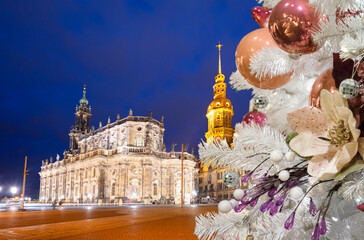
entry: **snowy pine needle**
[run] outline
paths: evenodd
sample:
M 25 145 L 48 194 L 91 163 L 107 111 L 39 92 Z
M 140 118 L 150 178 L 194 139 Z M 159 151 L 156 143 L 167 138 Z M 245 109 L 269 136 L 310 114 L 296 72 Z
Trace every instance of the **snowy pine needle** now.
M 229 166 L 233 168 L 242 168 L 245 170 L 251 170 L 256 166 L 258 159 L 262 159 L 262 156 L 258 155 L 255 157 L 249 158 L 255 153 L 269 153 L 274 150 L 279 150 L 283 152 L 287 152 L 288 148 L 284 137 L 281 132 L 267 125 L 262 127 L 255 124 L 247 125 L 237 124 L 235 128 L 234 146 L 232 150 L 224 140 L 220 142 L 215 142 L 208 144 L 204 142 L 200 143 L 199 148 L 199 154 L 202 164 L 211 166 L 224 167 Z
M 292 61 L 293 63 L 292 59 L 287 52 L 283 51 L 278 47 L 274 47 L 272 48 L 264 48 L 260 51 L 255 54 L 250 60 L 250 67 L 252 75 L 256 75 L 259 79 L 260 78 L 267 76 L 273 77 L 274 76 L 286 74 L 293 71 Z
M 355 34 L 355 36 L 352 36 L 348 34 L 344 36 L 344 37 L 340 44 L 341 45 L 340 56 L 341 59 L 346 60 L 350 59 L 354 61 L 358 60 L 358 64 L 364 56 L 364 35 L 362 34 Z
M 309 3 L 316 8 L 316 9 L 329 15 L 334 14 L 339 7 L 342 11 L 349 9 L 354 12 L 360 9 L 363 5 L 363 1 L 361 0 L 309 0 Z
M 319 23 L 319 29 L 313 32 L 312 36 L 314 41 L 318 45 L 324 45 L 325 41 L 336 42 L 340 42 L 343 36 L 347 34 L 354 34 L 358 33 L 363 34 L 364 27 L 361 22 L 361 17 L 362 15 L 346 17 L 345 19 L 338 21 L 338 24 L 333 18 L 329 21 Z

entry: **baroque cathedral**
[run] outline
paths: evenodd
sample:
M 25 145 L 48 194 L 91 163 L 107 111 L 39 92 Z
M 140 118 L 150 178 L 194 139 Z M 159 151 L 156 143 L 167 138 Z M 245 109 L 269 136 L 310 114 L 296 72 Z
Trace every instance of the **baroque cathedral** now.
M 196 196 L 195 188 L 197 181 L 196 157 L 192 153 L 174 151 L 174 144 L 171 151 L 167 153 L 163 140 L 165 130 L 163 120 L 159 121 L 153 118 L 151 111 L 148 116 L 134 116 L 131 109 L 128 116 L 122 119 L 118 114 L 116 122 L 110 122 L 110 117 L 105 127 L 100 123 L 97 130 L 90 126 L 91 114 L 91 108 L 86 97 L 86 89 L 84 88 L 83 95 L 75 112 L 75 125 L 71 127 L 69 135 L 70 139 L 69 150 L 65 151 L 62 160 L 58 154 L 54 162 L 53 159 L 42 161 L 40 176 L 40 190 L 39 197 L 40 201 L 60 201 L 78 203 L 123 203 L 128 202 L 151 203 L 162 203 L 179 204 L 182 198 L 185 204 L 192 202 Z
M 226 83 L 224 82 L 225 78 L 221 71 L 221 44 L 216 46 L 219 51 L 219 56 L 218 73 L 215 77 L 215 85 L 213 86 L 214 100 L 209 104 L 206 116 L 208 120 L 208 130 L 205 134 L 206 141 L 209 143 L 216 141 L 225 140 L 232 147 L 234 132 L 232 125 L 233 107 L 230 100 L 226 96 Z M 209 167 L 202 165 L 199 172 L 199 198 L 200 202 L 218 202 L 223 199 L 229 199 L 233 198 L 233 192 L 237 187 L 241 188 L 243 185 L 239 182 L 237 186 L 229 188 L 223 184 L 223 177 L 225 172 L 232 169 L 221 168 L 210 166 Z M 242 170 L 239 170 L 239 175 L 242 175 Z

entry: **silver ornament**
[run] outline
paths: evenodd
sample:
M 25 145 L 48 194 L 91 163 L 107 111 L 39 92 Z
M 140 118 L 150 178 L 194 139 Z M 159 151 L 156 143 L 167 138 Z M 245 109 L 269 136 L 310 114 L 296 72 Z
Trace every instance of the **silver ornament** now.
M 359 83 L 355 80 L 350 78 L 345 80 L 340 83 L 339 91 L 344 98 L 349 99 L 355 98 L 359 93 Z
M 236 186 L 239 182 L 240 178 L 238 173 L 236 171 L 230 170 L 231 171 L 227 171 L 224 173 L 223 180 L 224 184 L 228 187 L 232 187 Z
M 254 107 L 258 109 L 263 109 L 267 107 L 268 103 L 268 99 L 266 95 L 262 94 L 258 94 L 256 95 L 252 98 L 253 104 Z

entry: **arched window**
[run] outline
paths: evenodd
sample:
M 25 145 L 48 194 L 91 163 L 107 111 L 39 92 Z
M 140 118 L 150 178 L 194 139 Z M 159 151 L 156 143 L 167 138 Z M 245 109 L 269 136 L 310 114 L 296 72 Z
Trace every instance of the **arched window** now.
M 93 177 L 96 177 L 96 168 L 93 168 Z
M 158 139 L 156 138 L 154 138 L 153 143 L 153 147 L 154 149 L 158 149 Z
M 158 194 L 157 189 L 157 183 L 153 183 L 153 195 L 157 195 Z
M 115 183 L 112 183 L 111 195 L 115 196 L 113 195 L 115 195 L 116 185 Z
M 144 141 L 141 135 L 137 135 L 135 139 L 135 146 L 141 147 L 144 146 Z

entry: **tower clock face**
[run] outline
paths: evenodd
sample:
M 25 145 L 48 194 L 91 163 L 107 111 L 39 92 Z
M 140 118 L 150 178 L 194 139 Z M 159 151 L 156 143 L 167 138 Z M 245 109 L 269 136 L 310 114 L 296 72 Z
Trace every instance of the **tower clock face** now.
M 221 136 L 216 136 L 215 139 L 216 141 L 220 142 L 221 140 Z

